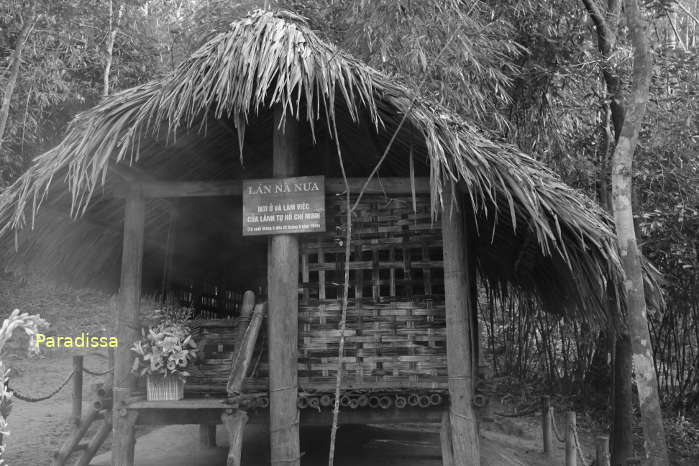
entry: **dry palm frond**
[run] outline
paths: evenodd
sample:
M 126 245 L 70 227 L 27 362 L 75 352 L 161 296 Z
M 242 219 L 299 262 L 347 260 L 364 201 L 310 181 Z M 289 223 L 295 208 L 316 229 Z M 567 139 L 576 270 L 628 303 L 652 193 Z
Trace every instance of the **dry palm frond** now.
M 0 196 L 0 236 L 27 226 L 27 215 L 31 224 L 55 177 L 63 175 L 71 197 L 72 215 L 83 214 L 97 188 L 104 185 L 110 162 L 136 162 L 140 156 L 140 140 L 154 137 L 165 126 L 171 139 L 183 128 L 201 128 L 212 118 L 233 120 L 241 151 L 247 119 L 278 104 L 297 119 L 306 120 L 314 135 L 318 123 L 332 129 L 340 104 L 355 121 L 365 114 L 377 131 L 394 128 L 407 112 L 409 125 L 421 136 L 428 151 L 434 215 L 441 209 L 443 184 L 451 179 L 464 185 L 474 216 L 484 220 L 476 225 L 482 240 L 495 234 L 495 229 L 506 229 L 514 237 L 524 230 L 535 237 L 539 256 L 553 258 L 568 270 L 567 290 L 545 290 L 574 296 L 577 307 L 592 317 L 609 317 L 605 294 L 608 284 L 619 288 L 622 274 L 610 221 L 597 205 L 561 182 L 550 170 L 512 146 L 503 143 L 439 106 L 415 98 L 411 91 L 314 35 L 302 18 L 287 12 L 256 11 L 209 41 L 167 77 L 116 94 L 74 119 L 62 143 L 37 158 L 27 172 Z M 541 291 L 547 287 L 546 277 L 536 284 Z M 516 273 L 502 272 L 516 281 Z

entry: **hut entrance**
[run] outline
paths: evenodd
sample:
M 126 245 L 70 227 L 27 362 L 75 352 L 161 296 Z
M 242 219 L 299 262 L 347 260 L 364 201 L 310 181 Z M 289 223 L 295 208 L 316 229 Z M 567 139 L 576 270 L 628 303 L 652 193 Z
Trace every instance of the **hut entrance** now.
M 177 216 L 173 220 L 170 257 L 166 288 L 167 297 L 180 305 L 193 308 L 193 317 L 200 319 L 230 319 L 238 316 L 243 293 L 247 290 L 254 290 L 259 296 L 266 287 L 267 273 L 267 242 L 265 238 L 253 237 L 243 237 L 241 231 L 242 205 L 239 198 L 225 197 L 197 197 L 176 199 Z

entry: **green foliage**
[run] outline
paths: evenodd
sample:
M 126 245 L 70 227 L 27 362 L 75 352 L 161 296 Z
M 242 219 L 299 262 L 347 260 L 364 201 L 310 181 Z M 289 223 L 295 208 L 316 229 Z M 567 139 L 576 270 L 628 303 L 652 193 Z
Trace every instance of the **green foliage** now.
M 63 0 L 59 2 L 43 2 L 35 0 L 38 8 L 37 20 L 22 54 L 22 63 L 17 87 L 12 97 L 11 110 L 0 157 L 0 189 L 24 171 L 32 157 L 47 150 L 58 142 L 71 118 L 78 112 L 97 103 L 101 97 L 110 26 L 109 2 L 98 0 Z M 181 45 L 179 24 L 183 23 L 191 12 L 186 3 L 169 0 L 113 0 L 112 27 L 119 26 L 114 45 L 112 72 L 110 76 L 110 91 L 131 87 L 170 70 L 191 50 Z M 6 70 L 23 20 L 22 12 L 28 9 L 32 1 L 0 0 L 0 90 L 9 77 Z M 123 3 L 123 16 L 119 20 L 117 13 Z
M 519 72 L 514 62 L 525 51 L 512 37 L 513 28 L 511 23 L 485 1 L 464 2 L 455 0 L 397 1 L 393 0 L 351 1 L 317 0 L 290 0 L 279 3 L 309 17 L 312 25 L 333 41 L 370 65 L 394 76 L 426 96 L 487 127 L 502 129 L 507 125 L 507 121 L 500 111 L 510 100 L 509 92 L 514 76 Z

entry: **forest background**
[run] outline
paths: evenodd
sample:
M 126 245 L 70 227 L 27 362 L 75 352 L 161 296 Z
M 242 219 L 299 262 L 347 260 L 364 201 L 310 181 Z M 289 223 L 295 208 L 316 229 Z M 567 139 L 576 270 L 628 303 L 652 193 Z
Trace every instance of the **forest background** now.
M 615 0 L 370 0 L 252 1 L 196 0 L 0 0 L 0 191 L 25 170 L 35 156 L 56 145 L 72 117 L 108 95 L 171 72 L 180 61 L 233 20 L 258 7 L 287 8 L 306 16 L 314 29 L 368 63 L 405 83 L 425 98 L 447 105 L 475 122 L 495 138 L 509 141 L 548 164 L 567 182 L 611 209 L 611 158 L 614 147 L 616 95 L 608 84 L 609 75 L 616 76 L 619 95 L 628 95 L 634 54 Z M 699 406 L 699 74 L 699 0 L 651 0 L 643 2 L 653 63 L 650 98 L 634 159 L 633 198 L 637 239 L 644 257 L 661 272 L 664 304 L 649 308 L 649 322 L 662 403 L 675 427 L 669 434 L 699 439 L 690 421 Z M 605 416 L 610 395 L 610 339 L 604 330 L 543 313 L 536 301 L 512 293 L 502 296 L 484 289 L 480 306 L 482 340 L 495 373 L 503 383 L 540 385 L 586 404 L 586 408 Z M 600 45 L 599 25 L 594 19 L 595 7 L 617 30 L 606 51 Z

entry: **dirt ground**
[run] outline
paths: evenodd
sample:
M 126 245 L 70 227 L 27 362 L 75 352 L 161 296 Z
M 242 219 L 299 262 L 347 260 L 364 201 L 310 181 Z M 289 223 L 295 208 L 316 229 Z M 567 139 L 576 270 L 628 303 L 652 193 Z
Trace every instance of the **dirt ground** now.
M 70 418 L 72 402 L 71 382 L 51 399 L 35 403 L 29 403 L 15 399 L 11 413 L 8 419 L 10 434 L 6 442 L 7 446 L 5 457 L 6 463 L 11 466 L 30 465 L 42 466 L 50 464 L 51 456 L 65 440 L 71 430 Z M 72 370 L 72 361 L 71 354 L 64 353 L 38 359 L 5 359 L 11 370 L 11 379 L 10 386 L 21 394 L 36 397 L 46 395 L 61 383 Z M 94 353 L 87 353 L 84 362 L 85 367 L 94 371 L 101 371 L 107 368 L 106 358 L 98 356 Z M 83 404 L 83 413 L 87 410 L 89 405 L 88 386 L 103 379 L 84 374 L 85 398 Z
M 342 427 L 338 441 L 338 464 L 361 464 L 369 466 L 371 457 L 383 464 L 398 464 L 408 466 L 429 466 L 441 464 L 438 429 L 436 425 L 412 425 L 399 426 Z M 34 403 L 15 400 L 9 420 L 11 435 L 7 440 L 6 463 L 11 466 L 26 465 L 46 466 L 50 464 L 52 455 L 66 439 L 70 431 L 71 389 L 70 384 L 50 400 Z M 537 417 L 499 418 L 483 425 L 481 443 L 484 464 L 497 465 L 521 465 L 544 466 L 552 463 L 540 454 L 541 445 L 539 421 Z M 72 353 L 64 352 L 37 359 L 8 359 L 13 374 L 11 386 L 23 394 L 35 397 L 46 394 L 61 383 L 72 369 L 71 362 Z M 327 457 L 327 431 L 323 429 L 304 429 L 302 433 L 302 447 L 305 451 L 303 465 L 323 465 Z M 251 427 L 250 434 L 246 433 L 247 464 L 265 464 L 267 451 L 267 433 Z M 103 370 L 107 367 L 106 357 L 95 353 L 86 353 L 84 366 L 95 371 Z M 162 439 L 162 435 L 153 435 L 153 441 L 180 446 L 185 454 L 192 452 L 178 439 Z M 90 399 L 87 386 L 102 379 L 85 374 L 84 382 L 86 389 L 83 411 L 87 410 Z M 593 452 L 587 435 L 582 434 L 585 451 Z M 148 448 L 149 440 L 143 436 L 143 441 L 139 440 L 139 448 Z M 196 441 L 196 429 L 192 427 L 191 441 Z M 555 457 L 561 457 L 562 449 L 561 445 Z M 210 464 L 192 460 L 189 464 Z M 218 455 L 225 458 L 225 448 Z M 554 460 L 552 464 L 562 464 Z

